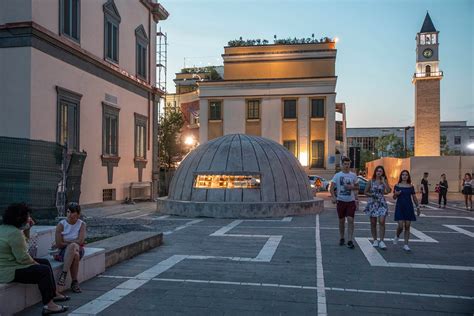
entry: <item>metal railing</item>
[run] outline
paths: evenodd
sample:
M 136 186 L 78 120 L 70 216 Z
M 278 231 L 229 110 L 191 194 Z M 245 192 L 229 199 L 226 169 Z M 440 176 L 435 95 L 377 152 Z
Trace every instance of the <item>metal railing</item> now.
M 414 73 L 414 78 L 431 77 L 441 77 L 443 76 L 443 72 L 441 71 L 437 71 L 439 72 L 430 72 Z

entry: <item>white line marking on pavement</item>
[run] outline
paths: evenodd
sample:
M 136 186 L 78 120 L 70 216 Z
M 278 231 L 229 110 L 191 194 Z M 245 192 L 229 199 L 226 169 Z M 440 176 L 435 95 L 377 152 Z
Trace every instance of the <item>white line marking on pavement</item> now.
M 155 212 L 150 212 L 152 213 L 148 213 L 137 216 L 131 217 L 126 218 L 128 219 L 134 219 L 142 217 L 148 216 L 154 213 Z
M 155 219 L 156 220 L 161 220 L 166 219 L 171 216 L 169 215 L 164 215 L 162 216 L 161 216 Z
M 461 219 L 465 219 L 474 221 L 474 217 L 458 216 L 440 215 L 429 215 L 421 214 L 420 217 L 435 218 L 444 218 Z
M 201 219 L 197 220 L 193 220 L 183 225 L 179 226 L 172 230 L 163 232 L 163 235 L 169 235 L 175 232 L 186 228 L 190 226 L 198 223 L 204 221 Z
M 426 204 L 425 203 L 423 207 L 422 205 L 422 208 L 426 207 L 426 208 L 434 210 L 442 210 L 440 208 L 434 207 Z
M 321 242 L 320 235 L 320 231 L 319 214 L 317 214 L 316 217 L 315 235 L 316 251 L 316 257 L 317 279 L 317 293 L 318 311 L 318 315 L 327 315 L 327 310 L 325 289 L 324 274 L 322 260 Z
M 317 291 L 318 287 L 311 286 L 291 285 L 285 284 L 265 283 L 226 281 L 191 279 L 181 279 L 177 278 L 173 279 L 169 278 L 153 278 L 152 281 L 165 282 L 190 283 L 213 284 L 233 285 L 242 286 L 267 287 L 290 288 Z M 389 295 L 414 296 L 434 298 L 460 299 L 465 300 L 474 300 L 474 297 L 453 295 L 406 292 L 392 291 L 373 290 L 355 289 L 347 288 L 325 287 L 324 289 L 327 291 L 352 292 L 361 293 L 367 293 Z M 128 279 L 132 277 L 122 276 L 99 275 L 99 277 L 107 278 Z
M 451 209 L 459 211 L 468 212 L 469 214 L 469 211 L 465 209 L 455 206 L 450 205 L 446 205 L 446 209 Z M 433 202 L 431 202 L 429 203 L 436 206 L 437 204 Z M 438 210 L 441 210 L 439 207 Z
M 142 210 L 135 210 L 137 211 L 125 212 L 121 213 L 112 215 L 111 216 L 107 216 L 107 218 L 128 218 L 125 216 L 129 216 L 129 215 L 142 212 Z
M 113 289 L 107 292 L 95 299 L 73 311 L 73 312 L 68 315 L 96 315 L 107 308 L 120 300 L 125 296 L 129 294 L 138 288 L 172 267 L 186 258 L 188 256 L 182 255 L 175 255 L 161 262 L 139 274 L 135 277 L 120 284 Z
M 460 233 L 474 238 L 474 233 L 464 229 L 460 227 L 462 225 L 442 225 L 444 226 L 451 229 L 456 231 Z M 463 226 L 471 227 L 472 226 L 466 225 Z
M 461 266 L 445 265 L 427 264 L 405 263 L 397 263 L 387 262 L 382 256 L 371 244 L 368 238 L 359 238 L 355 238 L 355 239 L 369 263 L 371 266 L 388 267 L 410 268 L 433 269 L 447 270 L 470 271 L 474 271 L 474 266 Z
M 240 258 L 239 261 L 249 261 L 270 262 L 277 249 L 282 237 L 281 235 L 260 235 L 238 234 L 226 234 L 231 230 L 243 222 L 245 220 L 234 220 L 234 221 L 212 233 L 210 236 L 219 237 L 234 237 L 257 238 L 268 238 L 268 240 L 255 258 Z

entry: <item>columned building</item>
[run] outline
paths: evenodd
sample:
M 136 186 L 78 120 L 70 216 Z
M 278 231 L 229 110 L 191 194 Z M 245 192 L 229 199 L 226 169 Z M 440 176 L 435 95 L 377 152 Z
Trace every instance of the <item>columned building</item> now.
M 269 138 L 283 145 L 296 156 L 308 172 L 331 176 L 336 168 L 336 154 L 344 154 L 345 103 L 336 104 L 336 87 L 337 77 L 335 73 L 336 51 L 336 42 L 326 38 L 326 41 L 303 44 L 286 44 L 235 46 L 227 46 L 223 55 L 224 65 L 223 80 L 198 81 L 200 106 L 199 110 L 200 134 L 200 143 L 228 134 L 241 133 Z M 340 114 L 341 123 L 336 123 L 336 111 Z
M 2 0 L 0 4 L 0 67 L 2 75 L 0 79 L 0 135 L 5 136 L 56 142 L 67 146 L 69 151 L 87 152 L 82 178 L 80 204 L 92 204 L 110 200 L 123 200 L 129 196 L 131 183 L 142 183 L 144 187 L 152 182 L 153 159 L 156 139 L 153 134 L 158 100 L 164 93 L 155 86 L 156 28 L 158 21 L 168 18 L 168 12 L 159 4 L 151 0 L 64 0 L 46 1 L 24 0 Z

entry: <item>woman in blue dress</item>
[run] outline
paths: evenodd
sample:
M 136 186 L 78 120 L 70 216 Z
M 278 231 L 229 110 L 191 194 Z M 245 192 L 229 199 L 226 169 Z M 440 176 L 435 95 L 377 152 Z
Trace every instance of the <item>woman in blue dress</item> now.
M 385 232 L 385 220 L 388 213 L 388 206 L 386 201 L 384 195 L 390 193 L 391 189 L 386 179 L 386 175 L 383 166 L 377 166 L 374 171 L 371 181 L 368 181 L 365 190 L 365 195 L 369 197 L 367 205 L 365 209 L 365 213 L 370 216 L 371 230 L 373 241 L 373 246 L 378 247 L 383 250 L 387 248 L 384 242 Z M 377 219 L 379 223 L 380 235 L 380 242 L 377 238 Z
M 408 245 L 410 233 L 410 226 L 412 221 L 416 221 L 415 211 L 413 206 L 413 202 L 416 206 L 417 215 L 420 216 L 420 210 L 415 190 L 411 182 L 411 178 L 410 174 L 407 170 L 403 170 L 400 174 L 398 185 L 395 185 L 393 198 L 396 200 L 396 204 L 394 220 L 398 222 L 396 236 L 392 242 L 396 245 L 402 231 L 404 230 L 404 244 L 403 249 L 407 252 L 411 250 Z

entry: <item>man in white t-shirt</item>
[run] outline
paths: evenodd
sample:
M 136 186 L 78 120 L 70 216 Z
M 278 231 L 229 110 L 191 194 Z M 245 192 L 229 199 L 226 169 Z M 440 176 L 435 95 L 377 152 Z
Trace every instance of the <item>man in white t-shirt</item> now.
M 333 203 L 337 204 L 337 211 L 339 219 L 340 244 L 341 246 L 345 244 L 345 223 L 346 217 L 348 224 L 348 238 L 347 247 L 353 249 L 354 247 L 353 241 L 354 223 L 354 217 L 356 209 L 356 203 L 359 186 L 357 175 L 349 171 L 351 160 L 346 157 L 342 159 L 342 171 L 335 174 L 331 182 L 331 187 L 330 191 Z

